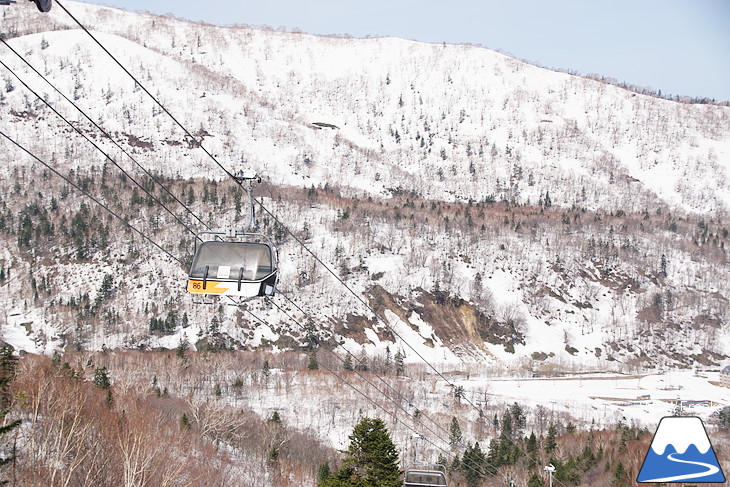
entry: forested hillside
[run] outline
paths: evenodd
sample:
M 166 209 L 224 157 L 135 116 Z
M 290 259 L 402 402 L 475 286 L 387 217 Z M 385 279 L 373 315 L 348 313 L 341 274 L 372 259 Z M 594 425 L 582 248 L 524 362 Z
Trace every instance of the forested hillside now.
M 225 28 L 63 1 L 92 32 L 84 32 L 61 8 L 41 16 L 28 1 L 2 9 L 0 104 L 0 339 L 25 353 L 5 394 L 8 420 L 22 419 L 22 426 L 4 434 L 6 458 L 16 451 L 17 461 L 2 474 L 21 485 L 196 485 L 232 485 L 310 485 L 339 466 L 350 429 L 364 416 L 385 418 L 404 465 L 419 454 L 448 462 L 455 485 L 500 484 L 539 485 L 546 462 L 555 464 L 562 484 L 627 485 L 633 481 L 653 423 L 668 401 L 629 410 L 605 393 L 576 404 L 572 392 L 543 408 L 540 396 L 495 392 L 503 378 L 525 388 L 572 373 L 621 373 L 640 396 L 642 378 L 683 370 L 712 388 L 712 410 L 730 401 L 716 385 L 716 373 L 729 360 L 730 106 L 664 99 L 589 79 L 536 67 L 481 47 L 425 44 L 402 40 L 324 37 L 243 26 Z M 247 212 L 245 192 L 224 172 L 253 169 L 264 177 L 255 187 L 257 221 L 278 247 L 280 269 L 276 296 L 232 306 L 224 300 L 202 305 L 185 291 L 196 231 L 244 225 Z M 727 435 L 712 415 L 711 426 L 727 449 Z M 456 420 L 463 436 L 451 442 Z M 667 375 L 664 392 L 678 390 Z M 433 442 L 416 445 L 416 432 Z
M 15 454 L 15 460 L 1 469 L 3 478 L 19 485 L 168 485 L 191 486 L 270 485 L 314 485 L 324 472 L 335 472 L 342 456 L 327 443 L 333 442 L 345 449 L 353 427 L 363 416 L 384 417 L 403 464 L 431 458 L 447 465 L 452 485 L 547 485 L 547 477 L 542 467 L 550 463 L 556 467 L 555 481 L 561 485 L 632 486 L 653 432 L 621 419 L 604 426 L 574 421 L 570 416 L 544 407 L 526 408 L 493 396 L 477 410 L 440 386 L 438 397 L 424 391 L 417 369 L 408 366 L 400 372 L 377 364 L 370 370 L 342 370 L 342 364 L 329 353 L 321 350 L 313 368 L 311 355 L 292 353 L 199 353 L 180 348 L 167 352 L 141 352 L 70 353 L 62 357 L 26 356 L 16 365 L 13 384 L 4 390 L 5 397 L 14 397 L 11 417 L 23 419 L 23 427 L 2 435 L 5 455 Z M 724 453 L 730 446 L 730 417 L 726 414 L 720 423 L 715 420 L 706 424 L 725 472 L 730 466 Z M 425 409 L 404 411 L 374 391 L 380 375 L 407 400 Z M 448 408 L 434 413 L 431 402 L 448 404 Z M 421 441 L 412 433 L 415 428 L 428 435 Z M 376 399 L 367 402 L 350 386 Z M 4 374 L 12 370 L 4 360 Z

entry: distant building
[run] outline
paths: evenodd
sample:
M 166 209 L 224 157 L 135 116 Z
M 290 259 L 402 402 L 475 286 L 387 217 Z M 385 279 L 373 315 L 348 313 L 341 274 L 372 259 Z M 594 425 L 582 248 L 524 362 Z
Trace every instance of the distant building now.
M 730 365 L 728 365 L 721 370 L 720 375 L 720 382 L 721 386 L 730 388 Z

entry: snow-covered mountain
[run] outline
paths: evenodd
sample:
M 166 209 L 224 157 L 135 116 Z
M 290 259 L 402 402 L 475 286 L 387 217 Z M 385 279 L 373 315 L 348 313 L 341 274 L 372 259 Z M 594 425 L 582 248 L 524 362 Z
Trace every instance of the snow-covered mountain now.
M 0 187 L 2 206 L 4 339 L 38 352 L 61 347 L 175 347 L 184 339 L 199 345 L 295 348 L 332 340 L 373 356 L 401 350 L 409 361 L 489 360 L 513 364 L 521 374 L 548 367 L 642 368 L 666 363 L 716 365 L 730 355 L 728 316 L 728 210 L 730 206 L 730 107 L 681 103 L 639 94 L 593 80 L 539 68 L 480 47 L 426 44 L 390 38 L 360 39 L 315 36 L 243 27 L 225 28 L 65 1 L 99 41 L 199 140 L 191 140 L 115 62 L 59 8 L 43 16 L 24 4 L 1 10 L 8 44 L 103 127 L 142 165 L 160 176 L 209 226 L 223 226 L 240 218 L 240 194 L 199 146 L 199 142 L 229 169 L 254 168 L 266 177 L 257 194 L 279 222 L 259 210 L 262 225 L 280 242 L 281 290 L 278 306 L 255 301 L 242 308 L 196 306 L 184 291 L 185 268 L 127 230 L 7 141 L 3 141 Z M 191 250 L 191 235 L 117 171 L 104 156 L 49 110 L 4 67 L 0 98 L 2 131 L 106 202 L 184 262 Z M 139 169 L 3 44 L 0 60 L 155 194 L 162 194 Z M 284 230 L 283 224 L 348 284 L 346 289 Z M 177 206 L 174 213 L 193 220 Z
M 667 446 L 673 445 L 675 450 L 680 454 L 685 452 L 690 445 L 694 445 L 700 453 L 704 454 L 712 447 L 703 426 L 702 421 L 698 418 L 676 418 L 668 417 L 663 419 L 658 428 L 651 445 L 652 450 L 659 455 L 663 455 Z

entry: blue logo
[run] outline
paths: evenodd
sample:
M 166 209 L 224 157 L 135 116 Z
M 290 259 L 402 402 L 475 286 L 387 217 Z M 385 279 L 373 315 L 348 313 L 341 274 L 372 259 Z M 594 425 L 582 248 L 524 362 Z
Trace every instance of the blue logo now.
M 660 422 L 636 481 L 642 483 L 650 482 L 673 483 L 694 481 L 705 483 L 722 483 L 726 480 L 711 444 L 701 419 L 696 417 L 664 417 Z

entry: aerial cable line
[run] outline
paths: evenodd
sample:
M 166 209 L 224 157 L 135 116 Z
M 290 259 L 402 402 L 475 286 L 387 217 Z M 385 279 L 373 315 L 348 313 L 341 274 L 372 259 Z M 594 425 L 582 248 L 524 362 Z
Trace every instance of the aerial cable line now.
M 374 373 L 377 378 L 392 390 L 399 396 L 400 401 L 392 397 L 378 387 L 365 377 L 356 369 L 352 370 L 361 378 L 368 383 L 371 387 L 391 401 L 407 415 L 415 420 L 416 418 L 403 407 L 401 403 L 405 398 L 401 395 L 378 374 Z M 300 327 L 304 329 L 303 325 L 275 302 L 271 299 L 271 303 L 280 311 L 286 315 L 289 319 Z M 341 344 L 338 343 L 337 346 L 343 349 L 348 354 L 356 360 L 360 362 L 354 355 Z M 335 356 L 338 360 L 344 364 L 345 360 L 331 350 L 325 349 Z M 439 437 L 437 433 L 423 423 L 423 427 L 443 441 L 443 439 Z M 290 298 L 284 296 L 288 301 L 296 306 Z M 428 418 L 433 423 L 438 427 L 440 427 L 436 422 Z M 405 401 L 410 405 L 412 406 L 411 401 Z M 441 429 L 446 432 L 442 427 Z
M 397 337 L 406 345 L 427 365 L 442 379 L 452 387 L 456 386 L 450 381 L 428 361 L 384 320 L 373 310 L 371 306 L 358 295 L 328 266 L 295 235 L 289 228 L 282 224 L 280 220 L 257 199 L 253 196 L 253 201 L 259 204 L 262 209 L 273 218 L 275 222 L 282 226 L 291 237 L 302 247 L 333 276 L 362 304 Z M 196 144 L 200 148 L 231 178 L 241 184 L 241 182 L 224 166 L 189 132 L 151 92 L 145 88 L 133 74 L 127 70 L 115 56 L 75 17 L 65 7 L 59 0 L 57 4 L 98 44 L 100 48 L 112 58 L 118 66 L 134 80 L 140 88 L 152 98 L 160 107 Z M 476 409 L 479 410 L 468 398 L 464 398 Z
M 429 431 L 433 436 L 445 444 L 450 443 L 424 423 L 416 418 L 414 413 L 411 413 L 403 407 L 401 403 L 377 387 L 368 379 L 355 369 L 354 372 L 374 389 L 381 394 L 387 399 L 394 403 L 396 407 L 405 413 L 409 417 L 415 421 L 419 422 L 424 429 Z M 438 450 L 449 455 L 449 450 L 437 445 L 422 434 L 409 427 L 402 420 L 401 422 L 409 429 L 421 438 L 425 440 Z M 272 300 L 271 303 L 287 316 L 290 320 L 297 324 L 300 328 L 304 328 L 299 322 Z M 466 468 L 476 473 L 485 474 L 489 473 L 482 471 L 472 465 L 465 463 Z M 403 400 L 405 399 L 396 391 L 381 377 L 376 373 L 372 373 L 390 388 Z M 426 417 L 443 432 L 449 434 L 446 430 L 420 410 L 421 414 Z M 345 360 L 331 350 L 324 349 L 328 351 L 344 365 Z M 345 352 L 354 357 L 354 355 L 343 346 L 338 344 Z M 301 310 L 295 303 L 285 296 L 288 301 Z M 459 446 L 464 446 L 463 442 L 459 442 Z M 409 401 L 407 401 L 410 406 L 415 406 Z M 329 371 L 335 375 L 330 369 L 325 367 Z M 396 421 L 398 419 L 393 415 Z M 499 472 L 495 471 L 495 475 Z
M 9 67 L 0 59 L 0 64 L 8 70 L 26 89 L 32 93 L 77 133 L 80 135 L 92 145 L 100 152 L 115 166 L 138 187 L 173 216 L 174 219 L 194 235 L 197 234 L 191 229 L 173 212 L 156 197 L 145 188 L 138 182 L 126 171 L 108 154 L 71 122 L 60 113 L 47 101 L 35 91 Z
M 378 374 L 373 372 L 376 377 L 391 391 L 402 401 L 407 403 L 410 407 L 414 405 Z M 310 314 L 306 312 L 296 303 L 284 293 L 277 290 L 279 295 L 281 296 L 291 304 L 305 316 L 309 318 Z M 441 425 L 424 413 L 423 416 L 427 419 L 446 435 L 449 432 L 444 428 Z M 336 341 L 337 346 L 343 350 L 351 357 L 357 361 L 362 362 L 355 355 L 342 344 Z M 303 326 L 272 300 L 272 303 L 291 319 L 301 327 Z M 432 430 L 428 430 L 435 434 Z
M 384 319 L 380 317 L 364 299 L 360 296 L 308 247 L 285 225 L 269 210 L 260 202 L 254 198 L 254 201 L 258 203 L 263 210 L 278 224 L 303 248 L 339 282 L 344 287 L 364 306 L 369 310 L 376 319 L 386 326 L 391 333 L 406 345 L 427 365 L 442 379 L 453 388 L 457 387 L 450 381 L 411 345 Z M 480 409 L 469 400 L 466 396 L 465 398 L 476 410 Z
M 324 364 L 319 364 L 329 372 L 345 383 L 363 397 L 390 416 L 397 422 L 399 421 L 395 412 L 388 411 L 385 407 L 378 403 L 369 396 L 353 385 L 348 381 L 337 374 L 331 369 Z M 394 400 L 375 387 L 373 384 L 360 374 L 356 374 L 364 380 L 387 398 L 394 402 Z M 270 326 L 266 321 L 253 314 L 250 310 L 247 310 L 248 313 L 266 326 Z M 300 326 L 302 326 L 300 323 L 289 315 L 282 309 L 272 301 L 272 302 L 279 310 L 283 312 L 295 323 Z M 416 434 L 420 434 L 405 422 L 401 420 L 400 422 L 407 428 Z M 396 403 L 397 406 L 406 413 L 409 417 L 413 418 L 412 414 Z M 447 451 L 442 447 L 441 447 L 430 441 L 429 441 L 434 447 L 442 451 Z M 445 443 L 449 443 L 436 435 L 435 436 Z M 334 356 L 340 360 L 343 359 L 332 352 Z
M 61 2 L 57 0 L 56 4 L 64 10 L 76 23 L 82 30 L 86 32 L 105 53 L 109 55 L 114 62 L 128 75 L 129 75 L 142 90 L 155 101 L 160 108 L 176 123 L 195 144 L 196 146 L 201 148 L 226 174 L 229 177 L 236 180 L 236 176 L 227 169 L 202 145 L 202 141 L 200 141 L 177 120 L 172 114 L 152 93 L 148 91 L 132 73 L 126 69 L 122 63 L 80 22 Z M 239 182 L 239 185 L 243 183 Z
M 69 178 L 65 176 L 53 167 L 38 157 L 18 142 L 6 134 L 0 128 L 0 134 L 17 147 L 61 178 L 67 183 L 76 189 L 84 195 L 103 208 L 113 216 L 120 220 L 123 224 L 163 252 L 169 257 L 183 266 L 187 265 L 145 234 L 132 225 L 123 217 L 110 208 L 105 204 L 83 189 Z
M 328 266 L 311 250 L 285 225 L 268 209 L 259 201 L 254 198 L 254 200 L 261 208 L 265 212 L 278 224 L 303 248 L 360 302 L 364 306 L 373 314 L 378 321 L 385 325 L 388 330 L 406 345 L 429 367 L 442 379 L 451 387 L 456 391 L 456 385 L 447 378 L 439 371 L 411 345 L 399 334 L 394 330 L 392 326 L 377 314 L 368 303 L 349 286 Z M 507 440 L 520 450 L 523 455 L 527 456 L 526 452 L 513 439 L 508 437 Z M 481 413 L 481 409 L 474 404 L 466 395 L 461 396 L 475 409 Z
M 226 168 L 186 129 L 153 94 L 143 86 L 135 76 L 124 67 L 121 63 L 63 4 L 57 0 L 57 4 L 75 21 L 77 25 L 89 35 L 104 52 L 108 54 L 123 71 L 128 74 L 143 91 L 148 94 L 173 121 L 190 137 L 195 141 L 197 146 L 201 148 L 229 177 L 241 184 L 238 178 Z M 372 312 L 377 319 L 383 322 L 388 329 L 412 350 L 423 361 L 443 379 L 453 387 L 453 384 L 449 381 L 419 353 L 375 313 L 369 305 L 359 296 L 333 271 L 297 237 L 293 233 L 289 228 L 282 224 L 280 220 L 257 199 L 252 196 L 252 200 L 256 203 L 280 225 L 285 229 L 288 234 L 331 274 L 357 299 Z
M 354 372 L 374 389 L 380 393 L 392 402 L 402 411 L 408 416 L 414 420 L 419 422 L 423 428 L 427 430 L 435 437 L 445 444 L 451 443 L 416 418 L 416 416 L 403 407 L 401 403 L 378 388 L 374 384 L 355 369 Z M 406 399 L 377 373 L 370 372 L 393 391 L 402 401 L 406 401 L 409 406 L 416 406 Z M 301 328 L 306 329 L 300 322 L 293 317 L 273 300 L 270 301 L 273 305 Z M 303 314 L 306 316 L 312 317 L 308 313 L 303 310 L 285 294 L 278 290 L 278 295 L 283 297 Z M 439 429 L 448 435 L 450 433 L 443 427 L 421 410 L 420 409 L 421 416 L 425 417 Z M 472 465 L 465 465 L 472 472 L 489 475 L 489 472 L 480 470 Z M 324 348 L 329 352 L 343 364 L 345 360 L 331 350 Z M 350 351 L 341 344 L 336 344 L 352 357 L 359 361 Z M 449 455 L 449 451 L 430 442 L 437 449 Z M 504 476 L 496 467 L 492 467 L 494 470 L 493 476 L 499 474 Z M 463 441 L 459 441 L 458 446 L 466 448 Z M 426 439 L 425 436 L 416 433 L 422 438 Z M 261 321 L 258 317 L 254 316 L 257 320 Z M 490 465 L 484 465 L 485 468 Z
M 359 301 L 380 321 L 397 337 L 405 344 L 427 365 L 441 378 L 452 387 L 456 386 L 450 381 L 429 362 L 412 346 L 399 334 L 393 329 L 391 325 L 378 315 L 367 302 L 366 302 L 358 295 L 328 266 L 302 242 L 293 233 L 289 228 L 282 224 L 280 220 L 259 201 L 255 198 L 253 198 L 254 202 L 258 203 L 262 209 L 274 219 L 274 221 L 284 228 L 289 235 L 332 275 Z M 196 137 L 181 124 L 157 98 L 153 95 L 138 81 L 136 77 L 129 72 L 117 59 L 114 55 L 110 53 L 96 37 L 77 19 L 63 6 L 61 2 L 57 0 L 56 3 L 85 31 L 120 67 L 124 71 L 134 80 L 136 84 L 156 102 L 160 107 L 185 133 L 195 144 L 195 145 L 199 147 L 223 170 L 225 174 L 241 185 L 242 183 L 227 169 L 203 146 L 201 141 L 198 141 Z M 127 225 L 146 239 L 152 243 L 164 252 L 182 265 L 184 265 L 182 262 L 138 230 L 130 225 L 122 218 L 117 215 L 111 210 L 87 193 L 83 193 L 102 206 L 115 216 L 123 221 Z M 59 173 L 29 152 L 6 135 L 0 131 L 0 135 L 2 135 L 42 163 L 67 181 L 69 180 Z M 163 204 L 153 197 L 155 196 L 149 195 L 153 198 L 172 214 L 183 226 L 194 234 L 185 224 L 181 221 Z M 363 393 L 325 366 L 328 371 L 345 382 L 356 391 L 363 395 Z M 184 207 L 191 214 L 202 223 L 199 217 L 198 217 L 175 197 L 170 192 L 170 195 Z M 111 139 L 103 130 L 88 117 L 86 117 L 90 122 Z M 369 400 L 382 409 L 387 413 L 388 411 L 373 401 L 368 396 L 364 396 Z M 470 400 L 465 396 L 464 398 L 476 409 L 480 409 Z M 149 176 L 162 187 L 167 190 L 167 189 L 152 176 L 148 173 Z M 119 167 L 113 159 L 106 154 L 103 154 L 118 167 Z M 44 101 L 44 100 L 34 92 L 33 93 L 53 110 L 53 108 Z M 257 317 L 249 311 L 250 314 L 263 323 L 266 324 L 266 322 Z M 69 181 L 76 188 L 83 192 L 80 188 L 73 183 Z M 443 449 L 429 441 L 430 443 L 443 451 Z M 71 102 L 85 117 L 86 115 Z M 520 447 L 511 439 L 509 439 L 514 445 Z M 137 183 L 148 195 L 150 194 L 141 186 Z M 395 402 L 392 398 L 383 393 L 388 398 Z M 94 143 L 90 141 L 95 147 L 101 151 Z M 414 433 L 418 434 L 416 431 L 409 427 Z M 18 79 L 27 87 L 19 77 Z M 31 69 L 37 72 L 31 65 Z M 120 148 L 123 152 L 128 155 L 124 150 Z M 282 309 L 274 303 L 280 310 Z M 137 160 L 131 159 L 136 163 Z M 3 43 L 7 44 L 3 39 Z M 63 94 L 62 96 L 68 100 Z M 120 170 L 124 170 L 120 166 Z M 335 357 L 339 357 L 335 353 Z M 382 393 L 379 389 L 375 389 Z M 410 414 L 406 410 L 406 414 Z M 352 355 L 349 351 L 346 352 Z M 443 438 L 438 437 L 443 441 Z M 10 71 L 8 67 L 3 64 Z M 69 125 L 73 126 L 67 121 Z M 118 146 L 112 139 L 113 142 Z M 41 75 L 41 77 L 46 78 Z M 133 181 L 134 179 L 130 177 Z
M 353 370 L 357 375 L 387 399 L 394 403 L 395 406 L 406 414 L 410 418 L 420 423 L 423 428 L 427 430 L 436 438 L 444 444 L 451 443 L 416 418 L 415 415 L 406 410 L 398 401 L 384 392 L 376 386 L 368 379 L 356 370 Z M 388 411 L 382 406 L 378 404 L 371 398 L 323 364 L 321 364 L 327 371 L 334 375 L 378 407 L 392 416 L 397 423 L 398 420 L 395 414 Z M 450 451 L 438 445 L 425 436 L 409 426 L 401 420 L 400 422 L 408 429 L 429 443 L 436 449 L 443 453 L 450 454 Z M 304 329 L 303 325 L 275 302 L 272 299 L 270 302 L 293 322 Z M 473 472 L 481 474 L 490 474 L 478 466 L 470 465 L 468 462 L 463 464 Z M 245 310 L 260 322 L 270 327 L 268 323 L 255 315 L 248 310 Z M 289 302 L 306 315 L 297 304 L 287 297 L 279 292 L 279 295 L 283 295 Z M 334 357 L 344 364 L 344 359 L 336 354 L 331 350 L 327 349 Z M 446 433 L 448 432 L 435 422 L 429 418 L 437 427 Z M 387 385 L 389 385 L 377 374 L 373 374 Z M 494 475 L 499 474 L 505 476 L 493 467 L 495 471 Z M 342 347 L 348 354 L 353 355 L 348 350 Z M 464 446 L 462 441 L 459 446 Z M 396 392 L 399 396 L 403 399 L 401 395 Z
M 338 281 L 383 324 L 424 362 L 432 370 L 452 388 L 457 387 L 439 371 L 399 334 L 382 318 L 373 310 L 371 306 L 358 295 L 328 266 L 312 251 L 285 225 L 254 196 L 253 201 L 259 205 L 277 223 L 302 247 Z M 56 2 L 101 48 L 105 52 L 131 77 L 144 92 L 148 94 L 173 121 L 195 142 L 196 146 L 202 149 L 224 172 L 228 176 L 240 184 L 243 184 L 211 154 L 174 116 L 167 109 L 164 105 L 142 85 L 136 77 L 125 68 L 81 22 L 77 19 L 57 0 Z M 480 410 L 468 397 L 464 396 L 465 400 L 475 409 Z M 519 447 L 513 440 L 509 439 L 515 446 Z
M 63 93 L 20 54 L 0 36 L 0 41 L 28 66 L 34 72 L 41 78 L 55 91 L 78 111 L 98 130 L 105 136 L 130 159 L 149 177 L 156 183 L 191 215 L 210 231 L 210 228 L 194 213 L 151 173 L 145 168 L 107 132 L 101 127 L 79 107 Z

